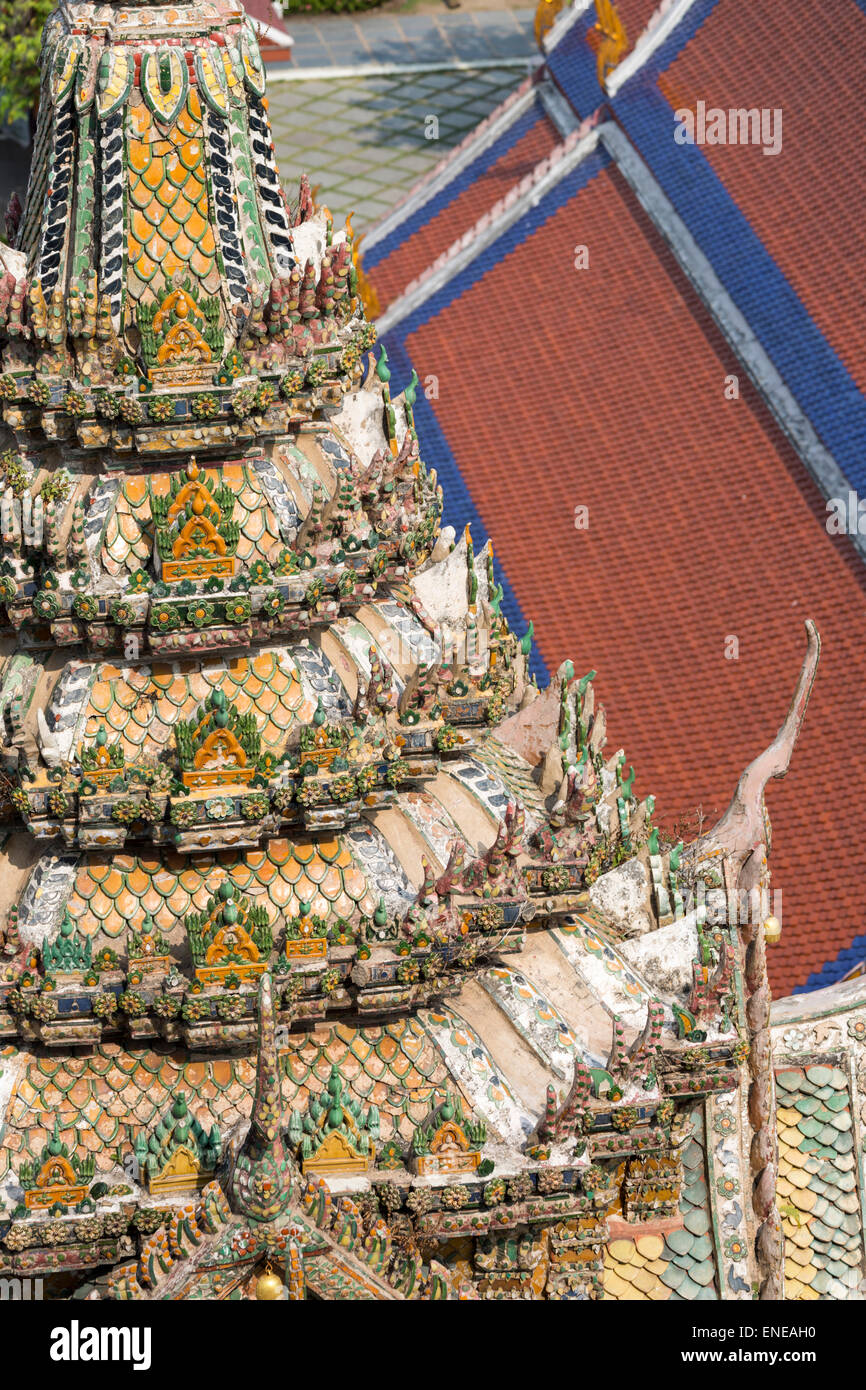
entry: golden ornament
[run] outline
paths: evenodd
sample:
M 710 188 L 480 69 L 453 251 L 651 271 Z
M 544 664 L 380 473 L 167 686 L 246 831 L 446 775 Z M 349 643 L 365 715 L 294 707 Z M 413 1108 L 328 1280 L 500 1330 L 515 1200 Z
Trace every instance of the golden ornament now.
M 776 945 L 780 941 L 782 933 L 782 925 L 778 918 L 774 916 L 769 916 L 764 923 L 764 931 L 765 941 L 767 945 Z
M 270 1262 L 268 1262 L 264 1272 L 259 1278 L 256 1285 L 256 1300 L 270 1301 L 279 1299 L 284 1291 L 284 1285 L 278 1274 L 274 1273 Z

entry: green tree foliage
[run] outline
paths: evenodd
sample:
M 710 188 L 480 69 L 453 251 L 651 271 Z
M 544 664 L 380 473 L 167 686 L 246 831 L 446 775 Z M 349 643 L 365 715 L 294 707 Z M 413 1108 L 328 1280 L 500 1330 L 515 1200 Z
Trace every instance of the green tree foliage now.
M 30 114 L 34 109 L 38 100 L 40 79 L 39 60 L 42 29 L 47 18 L 55 7 L 55 0 L 14 0 L 14 3 L 0 3 L 0 122 L 12 121 Z

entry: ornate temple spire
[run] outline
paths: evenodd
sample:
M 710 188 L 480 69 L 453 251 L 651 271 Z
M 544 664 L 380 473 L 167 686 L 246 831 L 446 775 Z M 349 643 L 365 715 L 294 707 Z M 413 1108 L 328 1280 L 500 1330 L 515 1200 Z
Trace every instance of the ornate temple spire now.
M 271 974 L 262 975 L 259 990 L 258 1041 L 256 1085 L 250 1128 L 232 1174 L 231 1195 L 233 1208 L 253 1221 L 269 1221 L 281 1214 L 287 1207 L 293 1192 L 293 1165 L 284 1145 L 282 1130 L 282 1097 L 276 1045 Z
M 326 210 L 316 211 L 302 188 L 291 204 L 281 187 L 265 97 L 266 78 L 253 26 L 240 5 L 224 0 L 168 7 L 99 5 L 70 0 L 51 15 L 44 32 L 39 120 L 26 202 L 13 248 L 0 254 L 0 339 L 9 339 L 2 363 L 6 397 L 34 402 L 49 415 L 41 421 L 54 438 L 50 409 L 60 407 L 74 419 L 77 443 L 86 449 L 147 443 L 147 452 L 182 452 L 190 446 L 185 421 L 228 417 L 211 439 L 199 432 L 205 450 L 220 445 L 251 409 L 233 408 L 232 388 L 246 382 L 251 398 L 265 377 L 269 405 L 284 375 L 303 384 L 309 359 L 316 353 L 318 376 L 340 375 L 343 355 L 364 319 L 356 293 L 350 229 L 335 229 Z M 253 433 L 273 435 L 286 425 L 285 408 Z M 123 431 L 149 423 L 164 427 L 130 441 Z

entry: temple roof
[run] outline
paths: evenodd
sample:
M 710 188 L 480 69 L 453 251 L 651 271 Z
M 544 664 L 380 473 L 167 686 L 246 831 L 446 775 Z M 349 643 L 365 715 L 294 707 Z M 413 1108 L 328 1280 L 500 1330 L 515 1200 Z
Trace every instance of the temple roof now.
M 607 700 L 614 743 L 641 726 L 640 768 L 649 770 L 665 825 L 695 828 L 724 804 L 743 728 L 764 739 L 759 706 L 797 640 L 798 614 L 814 612 L 829 645 L 795 775 L 768 800 L 774 827 L 774 882 L 786 931 L 769 960 L 775 992 L 814 987 L 837 978 L 862 956 L 855 881 L 861 856 L 855 830 L 828 813 L 818 785 L 828 757 L 838 769 L 861 736 L 860 667 L 849 634 L 863 623 L 862 541 L 828 522 L 828 497 L 845 498 L 860 476 L 864 415 L 849 348 L 858 249 L 851 239 L 850 179 L 839 160 L 823 159 L 820 197 L 804 193 L 819 137 L 812 92 L 834 110 L 857 71 L 864 19 L 854 4 L 845 5 L 846 59 L 837 84 L 835 64 L 807 41 L 812 17 L 795 5 L 789 33 L 764 15 L 754 41 L 744 44 L 742 6 L 709 2 L 685 7 L 615 6 L 628 40 L 601 91 L 596 71 L 602 21 L 591 3 L 563 9 L 545 41 L 546 64 L 365 239 L 365 271 L 387 306 L 380 322 L 393 363 L 448 386 L 418 404 L 419 425 L 446 490 L 446 522 L 472 515 L 480 531 L 497 538 L 497 572 L 511 624 L 535 623 L 538 678 L 558 667 L 579 631 L 587 666 L 632 673 Z M 676 145 L 671 136 L 674 108 L 748 105 L 756 50 L 768 72 L 767 106 L 784 110 L 784 151 L 776 158 L 749 147 Z M 816 824 L 844 885 L 831 890 L 810 845 Z M 809 200 L 817 259 L 804 253 L 799 220 L 781 211 Z M 791 54 L 806 42 L 810 81 L 791 91 Z M 510 344 L 518 334 L 527 382 L 516 391 Z M 541 140 L 530 171 L 519 154 Z
M 780 633 L 806 574 L 849 597 L 841 617 L 815 602 L 826 633 L 858 610 L 859 559 L 817 527 L 820 475 L 802 401 L 771 373 L 723 403 L 719 382 L 773 358 L 750 324 L 729 348 L 735 289 L 713 281 L 619 123 L 631 80 L 669 67 L 668 32 L 706 17 L 701 6 L 650 15 L 642 3 L 600 7 L 592 27 L 582 0 L 548 34 L 550 75 L 532 82 L 410 200 L 408 252 L 393 254 L 388 346 L 373 356 L 353 241 L 301 183 L 292 204 L 279 187 L 255 34 L 234 5 L 64 7 L 47 25 L 43 98 L 28 207 L 0 282 L 5 490 L 0 498 L 0 757 L 6 912 L 0 937 L 0 1190 L 0 1273 L 76 1273 L 83 1298 L 713 1298 L 848 1297 L 857 1291 L 864 1239 L 852 1168 L 859 1136 L 863 985 L 770 1013 L 766 951 L 781 929 L 770 909 L 768 782 L 787 774 L 816 677 L 822 639 L 810 617 L 798 682 L 780 728 L 795 662 L 783 639 L 772 662 L 760 647 L 761 714 L 742 685 L 759 640 L 751 566 L 774 520 L 788 549 L 763 591 Z M 729 810 L 671 836 L 655 823 L 653 784 L 663 757 L 682 779 L 682 797 L 724 781 Z M 557 650 L 566 622 L 625 688 L 610 731 L 589 670 Z M 811 853 L 828 783 L 812 752 L 801 762 L 797 822 Z M 696 574 L 713 587 L 715 622 L 742 644 L 727 663 L 697 600 Z M 738 731 L 735 763 L 713 727 L 689 737 L 696 699 Z M 585 368 L 600 338 L 616 354 L 627 391 Z M 644 744 L 638 772 L 611 738 L 625 709 Z M 675 423 L 681 410 L 701 463 L 688 488 Z M 474 540 L 466 516 L 497 522 L 502 552 Z M 459 238 L 400 294 L 401 283 L 441 237 Z M 591 70 L 615 105 L 581 111 Z M 591 461 L 578 498 L 564 463 L 575 449 Z M 547 518 L 542 571 L 534 565 L 533 506 Z M 649 480 L 636 501 L 622 486 L 623 460 Z M 540 655 L 519 611 L 527 594 L 539 623 Z M 836 817 L 824 837 L 841 854 L 851 831 Z M 451 451 L 475 470 L 471 500 Z M 616 564 L 594 546 L 616 534 Z M 438 473 L 421 456 L 425 423 Z M 446 528 L 440 474 L 453 488 Z M 744 748 L 763 747 L 735 781 Z

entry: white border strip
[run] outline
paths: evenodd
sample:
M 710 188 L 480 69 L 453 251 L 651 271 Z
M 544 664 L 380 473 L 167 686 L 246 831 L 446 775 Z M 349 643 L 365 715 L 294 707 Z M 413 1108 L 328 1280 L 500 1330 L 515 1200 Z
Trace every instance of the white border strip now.
M 388 332 L 457 275 L 510 227 L 546 196 L 571 170 L 596 148 L 601 133 L 608 126 L 596 126 L 556 160 L 540 179 L 529 182 L 527 189 L 496 217 L 488 215 L 487 222 L 480 234 L 474 236 L 471 231 L 446 254 L 441 264 L 391 305 L 377 321 L 379 336 Z
M 418 75 L 452 71 L 472 71 L 502 68 L 523 68 L 530 74 L 542 61 L 540 56 L 530 55 L 520 58 L 499 58 L 466 60 L 456 59 L 448 61 L 412 64 L 388 63 L 375 63 L 346 66 L 300 67 L 268 67 L 267 78 L 269 86 L 275 82 L 298 82 L 334 79 L 363 79 L 380 76 Z
M 831 453 L 821 442 L 814 428 L 746 320 L 720 281 L 707 257 L 703 253 L 650 172 L 619 127 L 610 122 L 599 128 L 602 141 L 648 216 L 669 245 L 678 263 L 751 379 L 770 411 L 826 498 L 847 498 L 851 486 Z M 860 555 L 866 560 L 866 536 L 851 537 Z
M 605 89 L 608 96 L 613 97 L 625 82 L 629 80 L 667 39 L 697 1 L 696 0 L 663 0 L 663 3 L 651 18 L 631 52 L 615 67 L 606 80 Z
M 476 137 L 471 135 L 427 175 L 422 178 L 400 203 L 380 220 L 364 238 L 364 254 L 434 197 L 508 130 L 534 102 L 537 87 L 532 86 L 515 99 L 508 99 L 494 111 Z

